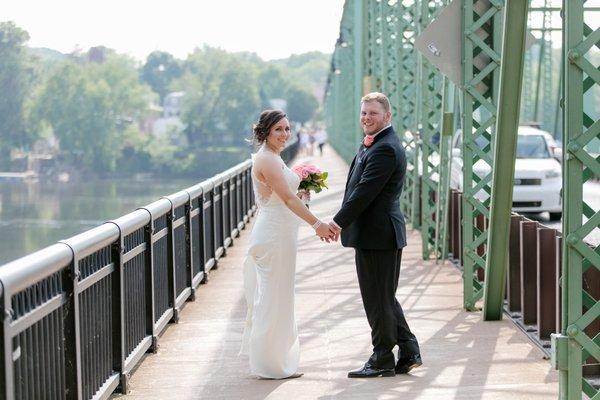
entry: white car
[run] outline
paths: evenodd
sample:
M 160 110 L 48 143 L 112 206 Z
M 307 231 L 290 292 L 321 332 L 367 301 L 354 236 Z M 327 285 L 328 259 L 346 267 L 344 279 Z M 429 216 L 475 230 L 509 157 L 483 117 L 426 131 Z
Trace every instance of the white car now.
M 517 148 L 513 194 L 512 210 L 521 213 L 534 213 L 549 212 L 551 220 L 560 220 L 562 212 L 560 192 L 562 187 L 562 167 L 559 161 L 561 150 L 548 132 L 530 126 L 519 126 L 518 133 Z M 455 189 L 463 191 L 463 161 L 461 152 L 462 146 L 462 133 L 459 129 L 453 138 L 450 186 Z M 473 166 L 473 170 L 478 176 L 485 176 L 490 172 L 488 164 L 479 159 Z M 484 201 L 489 196 L 484 191 L 480 191 L 476 197 Z

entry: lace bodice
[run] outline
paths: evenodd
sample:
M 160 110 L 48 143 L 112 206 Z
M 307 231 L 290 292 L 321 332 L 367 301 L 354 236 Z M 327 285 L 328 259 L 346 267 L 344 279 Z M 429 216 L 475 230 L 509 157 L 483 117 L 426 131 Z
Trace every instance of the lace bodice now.
M 286 206 L 278 195 L 269 188 L 267 184 L 259 180 L 253 169 L 252 172 L 252 181 L 254 193 L 257 205 L 261 208 L 271 207 Z M 291 191 L 296 192 L 300 183 L 300 179 L 297 174 L 287 167 L 283 160 L 278 156 L 274 154 L 270 154 L 266 156 L 276 158 L 282 169 L 286 180 Z M 265 152 L 265 150 L 261 148 L 258 152 L 252 155 L 252 162 L 254 163 L 257 156 Z M 265 193 L 270 193 L 267 195 L 263 194 Z

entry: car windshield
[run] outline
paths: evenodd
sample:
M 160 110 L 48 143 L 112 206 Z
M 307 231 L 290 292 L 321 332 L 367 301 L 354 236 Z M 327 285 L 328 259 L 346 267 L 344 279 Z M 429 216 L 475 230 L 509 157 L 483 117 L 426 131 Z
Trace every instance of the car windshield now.
M 544 137 L 541 135 L 518 135 L 517 147 L 517 151 L 516 158 L 534 158 L 538 159 L 545 158 L 551 158 Z
M 544 136 L 540 135 L 518 135 L 516 158 L 535 158 L 533 159 L 551 158 Z M 481 150 L 490 143 L 482 136 L 478 136 L 474 141 Z M 458 147 L 462 146 L 462 138 L 460 135 L 455 146 Z

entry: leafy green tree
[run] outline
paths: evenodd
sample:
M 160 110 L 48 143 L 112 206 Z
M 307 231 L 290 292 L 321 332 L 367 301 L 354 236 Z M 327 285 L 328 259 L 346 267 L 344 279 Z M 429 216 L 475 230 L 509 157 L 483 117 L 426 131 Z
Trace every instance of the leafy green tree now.
M 288 102 L 288 114 L 291 120 L 302 123 L 305 123 L 313 118 L 319 106 L 318 102 L 312 93 L 305 89 L 297 86 L 295 86 L 289 89 L 287 98 Z
M 174 83 L 173 88 L 185 91 L 184 105 L 182 119 L 186 126 L 186 132 L 190 143 L 194 145 L 213 143 L 244 143 L 241 139 L 244 133 L 248 131 L 252 120 L 256 117 L 260 109 L 260 101 L 257 82 L 258 69 L 254 63 L 247 60 L 245 56 L 240 57 L 235 54 L 231 54 L 219 49 L 205 47 L 196 51 L 185 61 L 185 71 L 181 79 Z
M 284 69 L 278 65 L 272 64 L 266 64 L 260 73 L 258 80 L 259 90 L 263 109 L 268 106 L 271 99 L 286 99 L 289 87 L 291 86 L 292 82 Z
M 132 61 L 124 57 L 112 55 L 103 64 L 68 62 L 48 80 L 36 104 L 35 116 L 50 125 L 59 141 L 65 159 L 76 166 L 82 166 L 88 169 L 103 172 L 114 171 L 125 142 L 126 132 L 143 114 L 152 95 L 149 87 L 140 84 Z
M 182 73 L 182 69 L 178 60 L 169 53 L 161 51 L 153 51 L 148 57 L 142 69 L 141 76 L 142 80 L 149 85 L 155 92 L 159 94 L 161 103 L 168 91 L 169 86 L 173 80 L 179 78 Z
M 24 115 L 24 104 L 32 78 L 32 69 L 24 46 L 29 39 L 28 33 L 11 22 L 0 22 L 0 90 L 2 94 L 0 98 L 0 161 L 7 163 L 11 148 L 26 146 L 30 141 L 26 134 Z

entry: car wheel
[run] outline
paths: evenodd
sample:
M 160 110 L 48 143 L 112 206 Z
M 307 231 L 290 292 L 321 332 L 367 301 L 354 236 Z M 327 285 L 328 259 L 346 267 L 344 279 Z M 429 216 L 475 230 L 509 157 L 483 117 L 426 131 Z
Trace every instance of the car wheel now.
M 550 220 L 553 221 L 558 221 L 560 220 L 562 216 L 562 212 L 550 212 Z

